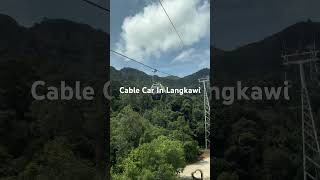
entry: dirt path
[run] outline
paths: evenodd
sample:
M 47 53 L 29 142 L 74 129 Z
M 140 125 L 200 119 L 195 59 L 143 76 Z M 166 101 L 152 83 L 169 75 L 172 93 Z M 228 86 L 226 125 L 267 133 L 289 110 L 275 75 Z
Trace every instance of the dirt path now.
M 210 153 L 209 151 L 205 151 L 202 156 L 202 160 L 199 161 L 193 164 L 187 165 L 184 169 L 182 173 L 180 175 L 181 179 L 186 180 L 192 179 L 192 178 L 191 174 L 197 170 L 198 169 L 199 169 L 203 172 L 204 178 L 204 180 L 209 180 L 210 178 Z M 200 177 L 200 173 L 194 175 L 197 177 Z

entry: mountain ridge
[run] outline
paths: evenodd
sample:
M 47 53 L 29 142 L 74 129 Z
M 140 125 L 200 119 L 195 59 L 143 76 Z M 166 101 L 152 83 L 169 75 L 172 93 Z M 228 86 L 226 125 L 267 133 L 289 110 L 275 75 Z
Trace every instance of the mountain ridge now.
M 283 68 L 281 55 L 284 51 L 288 52 L 292 52 L 298 49 L 303 49 L 311 44 L 315 41 L 320 42 L 320 22 L 313 22 L 309 20 L 305 22 L 299 22 L 292 25 L 259 41 L 252 43 L 246 45 L 230 51 L 218 50 L 214 47 L 210 49 L 213 56 L 213 63 L 215 68 L 214 75 L 215 79 L 224 80 L 246 79 L 256 77 L 276 79 L 281 79 Z M 320 48 L 320 43 L 316 43 L 316 48 Z
M 112 66 L 110 66 L 110 70 L 111 78 L 109 78 L 113 81 L 116 81 L 121 84 L 135 86 L 135 85 L 146 86 L 148 85 L 151 86 L 153 82 L 152 75 L 149 75 L 142 71 L 132 68 L 123 68 L 119 70 L 118 70 Z M 194 87 L 198 86 L 198 79 L 210 75 L 210 69 L 206 68 L 204 68 L 194 73 L 181 78 L 169 76 L 165 77 L 154 76 L 154 81 L 163 83 L 165 86 L 176 87 Z
M 198 74 L 204 74 L 209 73 L 207 72 L 211 70 L 208 68 L 204 68 L 202 69 L 201 69 L 195 72 L 185 76 L 181 77 L 180 77 L 173 75 L 163 76 L 163 78 L 167 78 L 180 79 L 185 78 L 191 75 Z M 131 70 L 133 71 L 140 72 L 146 75 L 151 76 L 153 75 L 149 75 L 143 71 L 133 68 L 129 67 L 125 67 L 120 69 L 116 69 L 114 66 L 110 65 L 110 68 L 113 70 L 125 72 L 127 71 L 131 71 Z

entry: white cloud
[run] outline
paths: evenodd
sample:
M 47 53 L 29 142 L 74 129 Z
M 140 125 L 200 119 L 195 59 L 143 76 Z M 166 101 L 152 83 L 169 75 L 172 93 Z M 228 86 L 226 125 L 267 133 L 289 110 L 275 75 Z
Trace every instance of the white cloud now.
M 174 58 L 174 60 L 170 63 L 174 64 L 179 63 L 192 63 L 199 68 L 209 68 L 210 66 L 210 51 L 209 49 L 203 50 L 197 50 L 193 48 L 189 49 L 184 51 Z
M 195 49 L 193 48 L 186 50 L 179 54 L 172 62 L 172 63 L 177 62 L 186 62 L 190 61 L 190 58 L 195 51 Z
M 181 48 L 181 43 L 178 37 L 159 3 L 155 2 L 147 6 L 140 12 L 132 16 L 126 17 L 122 25 L 122 30 L 119 41 L 116 46 L 117 50 L 131 57 L 137 58 L 138 60 L 147 59 L 153 57 L 159 58 L 164 53 Z M 210 8 L 209 3 L 205 0 L 164 0 L 163 4 L 176 27 L 183 40 L 185 45 L 192 45 L 198 42 L 209 34 L 210 28 Z

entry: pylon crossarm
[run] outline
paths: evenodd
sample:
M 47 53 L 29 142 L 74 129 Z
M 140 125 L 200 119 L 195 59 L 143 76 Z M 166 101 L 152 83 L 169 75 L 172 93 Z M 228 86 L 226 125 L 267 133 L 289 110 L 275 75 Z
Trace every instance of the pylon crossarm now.
M 305 141 L 305 145 L 314 152 L 317 152 L 316 148 L 315 148 L 310 144 L 306 142 Z
M 313 180 L 317 180 L 316 177 L 313 176 L 307 172 L 306 171 L 306 175 Z
M 312 159 L 310 157 L 306 156 L 306 159 L 318 168 L 319 171 L 320 169 L 320 165 Z

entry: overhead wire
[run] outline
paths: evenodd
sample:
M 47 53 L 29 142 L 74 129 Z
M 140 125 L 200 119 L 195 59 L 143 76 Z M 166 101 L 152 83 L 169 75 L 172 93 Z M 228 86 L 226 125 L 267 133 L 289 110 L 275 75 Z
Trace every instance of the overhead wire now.
M 100 5 L 89 0 L 80 0 L 82 1 L 96 7 L 102 10 L 110 13 L 110 10 Z
M 162 8 L 170 22 L 173 28 L 180 40 L 182 44 L 182 48 L 184 46 L 184 42 L 181 37 L 181 36 L 178 31 L 170 17 L 163 5 L 162 2 L 162 0 L 159 0 L 159 2 Z
M 146 67 L 150 69 L 154 72 L 158 72 L 169 76 L 174 76 L 174 75 L 161 71 L 153 67 L 143 63 L 140 61 L 123 54 L 117 51 L 110 49 L 110 52 L 112 52 L 122 57 L 137 63 Z M 107 12 L 110 12 L 110 10 L 99 5 L 91 1 L 87 0 L 80 0 L 83 1 L 91 5 Z M 180 39 L 182 43 L 183 43 L 183 42 L 179 34 L 178 33 L 178 32 L 174 26 L 174 25 L 169 16 L 166 12 L 166 11 L 162 5 L 162 3 L 160 2 L 163 9 L 167 15 L 174 28 Z
M 110 49 L 110 51 L 118 55 L 127 59 L 135 62 L 148 68 L 154 71 L 154 72 L 158 72 L 166 75 L 173 76 L 174 76 L 174 75 L 161 71 L 153 67 L 143 63 L 140 61 L 130 57 L 114 50 Z

